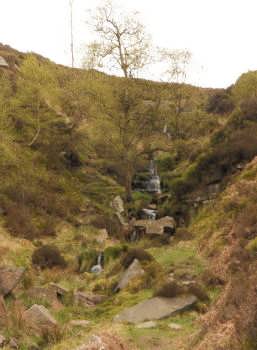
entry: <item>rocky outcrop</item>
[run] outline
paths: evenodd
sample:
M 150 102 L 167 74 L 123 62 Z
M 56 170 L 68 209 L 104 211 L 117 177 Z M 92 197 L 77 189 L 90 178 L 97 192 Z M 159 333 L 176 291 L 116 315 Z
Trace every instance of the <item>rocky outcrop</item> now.
M 25 272 L 25 268 L 9 267 L 5 266 L 7 267 L 0 267 L 0 294 L 4 296 L 5 296 L 11 293 L 18 284 L 22 278 Z
M 140 227 L 144 228 L 145 232 L 145 234 L 157 234 L 161 235 L 165 233 L 169 234 L 171 235 L 175 233 L 176 227 L 176 223 L 174 219 L 174 218 L 167 216 L 157 220 L 136 220 L 134 224 L 134 228 Z
M 121 290 L 127 287 L 131 281 L 137 277 L 143 276 L 145 272 L 140 263 L 136 258 L 124 273 L 121 278 L 116 288 L 114 289 L 117 291 Z
M 48 310 L 43 305 L 39 305 L 35 304 L 32 307 L 23 313 L 22 318 L 25 323 L 29 329 L 33 330 L 37 333 L 39 334 L 54 333 L 57 331 L 58 327 L 57 321 L 55 320 Z
M 145 322 L 145 321 L 156 320 L 162 319 L 170 316 L 178 312 L 183 311 L 193 306 L 197 301 L 197 297 L 190 295 L 178 296 L 180 297 L 171 298 L 155 297 L 151 299 L 142 302 L 130 308 L 126 309 L 114 318 L 114 321 L 119 322 L 126 322 L 135 324 Z

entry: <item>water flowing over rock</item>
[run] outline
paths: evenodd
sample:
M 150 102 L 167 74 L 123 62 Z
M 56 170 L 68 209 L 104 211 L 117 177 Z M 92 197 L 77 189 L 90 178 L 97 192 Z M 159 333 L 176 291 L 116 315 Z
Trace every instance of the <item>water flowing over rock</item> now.
M 140 263 L 136 258 L 124 273 L 115 289 L 115 291 L 118 291 L 123 289 L 127 287 L 132 280 L 137 277 L 143 276 L 145 272 L 142 267 Z
M 100 252 L 100 253 L 97 258 L 97 264 L 92 267 L 91 270 L 92 273 L 99 274 L 103 271 L 104 260 L 104 256 L 103 252 Z
M 142 209 L 142 213 L 143 219 L 154 220 L 156 220 L 157 212 L 156 210 L 150 209 L 144 208 L 146 209 Z
M 18 284 L 22 278 L 25 272 L 25 268 L 9 267 L 0 267 L 0 294 L 4 296 L 5 296 L 12 292 L 13 290 Z
M 153 193 L 161 193 L 161 189 L 160 178 L 157 172 L 157 168 L 154 162 L 154 160 L 151 160 L 150 163 L 149 172 L 151 177 L 150 178 L 147 185 L 147 191 Z
M 183 311 L 191 307 L 196 303 L 197 299 L 195 296 L 191 295 L 178 296 L 180 297 L 171 298 L 155 297 L 151 299 L 142 302 L 138 304 L 123 311 L 114 318 L 114 321 L 119 322 L 126 322 L 136 324 L 148 321 L 162 319 L 170 316 L 178 312 Z

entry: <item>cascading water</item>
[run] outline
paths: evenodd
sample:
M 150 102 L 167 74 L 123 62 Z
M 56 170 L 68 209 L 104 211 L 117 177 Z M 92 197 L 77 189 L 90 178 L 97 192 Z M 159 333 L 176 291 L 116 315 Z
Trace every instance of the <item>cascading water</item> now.
M 161 187 L 160 178 L 157 172 L 157 168 L 155 164 L 153 158 L 150 162 L 149 170 L 150 176 L 150 178 L 147 183 L 147 192 L 160 194 L 161 192 Z
M 91 270 L 92 273 L 99 274 L 103 271 L 104 257 L 104 256 L 103 252 L 100 252 L 97 258 L 97 264 L 92 267 Z

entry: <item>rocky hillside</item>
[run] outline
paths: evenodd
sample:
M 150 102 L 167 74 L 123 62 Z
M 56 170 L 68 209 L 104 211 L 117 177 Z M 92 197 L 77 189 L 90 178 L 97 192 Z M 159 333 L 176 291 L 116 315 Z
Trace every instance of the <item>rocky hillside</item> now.
M 141 80 L 126 80 L 91 71 L 86 71 L 59 66 L 36 54 L 24 54 L 0 44 L 0 119 L 1 146 L 0 165 L 1 178 L 0 191 L 0 248 L 2 261 L 0 268 L 0 345 L 3 349 L 106 350 L 142 349 L 221 350 L 255 350 L 257 345 L 256 264 L 257 244 L 256 240 L 257 126 L 257 107 L 254 83 L 257 79 L 255 71 L 243 75 L 234 86 L 226 90 L 201 89 L 190 86 L 178 86 Z M 174 90 L 183 91 L 182 108 L 177 116 Z

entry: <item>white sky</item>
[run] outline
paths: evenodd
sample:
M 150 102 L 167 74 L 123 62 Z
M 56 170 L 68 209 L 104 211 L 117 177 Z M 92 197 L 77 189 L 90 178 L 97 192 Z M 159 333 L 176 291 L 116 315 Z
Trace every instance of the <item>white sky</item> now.
M 187 48 L 193 53 L 193 68 L 188 81 L 197 85 L 215 87 L 226 87 L 235 82 L 239 75 L 249 70 L 257 70 L 257 0 L 160 0 L 156 1 L 148 0 L 116 0 L 116 2 L 140 12 L 142 21 L 146 26 L 156 45 L 171 48 Z M 22 51 L 33 51 L 48 57 L 57 63 L 70 64 L 69 42 L 70 38 L 68 0 L 0 0 L 0 41 Z M 98 0 L 74 0 L 75 19 L 74 19 L 76 47 L 76 65 L 79 66 L 81 60 L 83 43 L 90 41 L 90 33 L 85 23 L 87 15 L 86 10 L 94 8 L 99 2 Z M 149 72 L 148 78 L 157 79 L 156 75 Z

